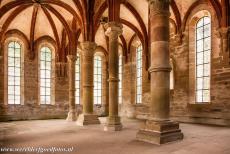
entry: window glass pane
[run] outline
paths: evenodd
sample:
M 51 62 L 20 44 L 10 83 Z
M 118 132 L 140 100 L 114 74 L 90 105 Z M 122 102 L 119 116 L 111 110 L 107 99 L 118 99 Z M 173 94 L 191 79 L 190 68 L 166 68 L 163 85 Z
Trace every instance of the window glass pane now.
M 211 34 L 210 24 L 206 25 L 204 27 L 204 37 L 209 37 Z
M 20 58 L 20 50 L 22 49 L 19 48 L 17 49 L 15 49 L 15 57 Z
M 202 18 L 198 21 L 197 26 L 198 27 L 199 27 L 203 26 L 204 22 L 203 24 L 203 18 Z
M 210 89 L 210 78 L 208 77 L 204 77 L 203 83 L 204 81 L 203 85 L 204 84 L 203 86 L 205 86 L 202 88 L 206 89 Z
M 197 65 L 203 64 L 203 52 L 199 52 L 201 53 L 197 53 Z
M 20 63 L 20 58 L 15 58 L 15 67 L 19 67 L 19 69 L 21 64 Z
M 8 84 L 8 94 L 13 95 L 14 95 L 15 91 L 14 89 L 14 85 L 10 86 Z
M 17 86 L 15 85 L 20 86 L 20 77 L 15 77 L 14 80 L 14 85 Z
M 198 65 L 197 68 L 197 72 L 196 73 L 197 77 L 202 77 L 203 75 L 203 65 Z
M 210 17 L 204 17 L 204 25 L 209 24 L 210 24 L 211 20 L 210 22 Z
M 15 49 L 21 49 L 20 43 L 19 45 L 16 41 L 15 43 L 14 41 Z
M 203 38 L 204 37 L 203 34 L 203 27 L 199 27 L 201 28 L 197 28 L 197 40 L 199 40 Z
M 203 90 L 203 102 L 210 102 L 210 94 L 209 90 Z
M 15 68 L 16 67 L 8 67 L 8 76 L 15 76 L 15 70 L 14 72 Z
M 14 104 L 20 104 L 20 96 L 15 96 L 15 100 Z
M 199 40 L 198 42 L 197 40 L 197 52 L 199 52 L 203 51 L 203 40 Z
M 13 66 L 14 68 L 15 63 L 14 62 L 14 58 L 12 57 L 8 57 L 8 66 Z
M 198 90 L 202 90 L 203 86 L 203 78 L 197 78 L 197 82 L 195 83 L 197 83 L 196 88 Z
M 206 38 L 204 40 L 204 50 L 209 50 L 210 48 L 210 44 L 211 46 L 210 41 L 210 37 Z
M 15 53 L 14 50 L 16 50 L 12 47 L 11 49 L 9 46 L 8 51 L 8 57 L 10 57 L 14 58 L 15 54 L 14 56 Z
M 204 53 L 204 63 L 210 63 L 210 50 L 206 51 Z
M 205 77 L 210 76 L 210 64 L 204 64 L 204 76 L 207 76 Z
M 198 102 L 202 102 L 203 101 L 202 98 L 203 97 L 202 94 L 202 90 L 198 90 L 200 91 L 197 91 L 196 100 Z

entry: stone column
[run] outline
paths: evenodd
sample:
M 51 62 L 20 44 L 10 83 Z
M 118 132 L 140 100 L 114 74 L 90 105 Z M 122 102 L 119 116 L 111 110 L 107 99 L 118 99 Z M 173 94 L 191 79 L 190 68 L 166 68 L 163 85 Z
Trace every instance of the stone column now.
M 108 116 L 109 114 L 109 82 L 108 81 L 109 77 L 109 73 L 108 62 L 106 62 L 106 67 L 105 65 L 106 69 L 106 78 L 105 93 L 105 101 L 103 105 L 104 110 L 102 116 Z
M 121 126 L 120 118 L 118 115 L 118 85 L 119 79 L 118 74 L 119 76 L 118 69 L 119 66 L 118 61 L 119 60 L 118 53 L 118 37 L 122 32 L 122 25 L 118 23 L 114 22 L 109 22 L 109 23 L 105 25 L 107 30 L 106 31 L 106 35 L 110 36 L 109 37 L 109 82 L 109 115 L 107 119 L 107 122 L 105 126 L 104 130 L 111 130 L 118 131 L 122 129 L 122 124 Z
M 182 134 L 178 123 L 169 120 L 169 112 L 170 92 L 169 85 L 170 80 L 169 78 L 171 69 L 169 61 L 169 14 L 170 16 L 169 9 L 169 0 L 149 0 L 150 11 L 151 45 L 151 65 L 149 71 L 151 74 L 151 110 L 150 108 L 151 115 L 147 120 L 144 128 L 140 129 L 137 135 L 137 139 L 139 140 L 156 144 L 161 144 L 181 139 L 183 138 L 183 134 Z
M 83 59 L 82 63 L 83 67 L 82 71 L 83 75 L 82 79 L 83 87 L 83 100 L 82 98 L 83 104 L 83 113 L 78 117 L 77 124 L 81 126 L 85 125 L 96 124 L 100 124 L 100 122 L 97 115 L 93 113 L 93 108 L 94 102 L 93 104 L 94 94 L 93 96 L 94 88 L 93 90 L 94 85 L 93 81 L 94 77 L 94 52 L 96 48 L 96 44 L 93 42 L 82 42 L 81 45 Z
M 69 121 L 76 121 L 77 115 L 76 116 L 75 99 L 75 68 L 76 56 L 74 55 L 69 55 L 67 56 L 68 64 L 68 70 L 69 86 L 69 111 L 68 116 L 66 120 Z

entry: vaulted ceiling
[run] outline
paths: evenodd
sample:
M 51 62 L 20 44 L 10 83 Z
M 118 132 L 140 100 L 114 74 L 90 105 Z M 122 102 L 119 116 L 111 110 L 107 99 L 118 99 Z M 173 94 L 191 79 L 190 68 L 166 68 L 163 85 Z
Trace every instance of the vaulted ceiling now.
M 76 39 L 80 42 L 92 38 L 100 46 L 107 50 L 107 41 L 104 32 L 105 31 L 102 20 L 102 17 L 108 17 L 108 9 L 106 0 L 93 0 L 90 2 L 87 0 L 0 0 L 0 34 L 1 40 L 6 32 L 10 30 L 16 29 L 22 32 L 26 36 L 32 46 L 34 41 L 44 36 L 49 36 L 56 41 L 57 46 L 61 48 L 64 36 L 64 40 Z M 134 34 L 138 36 L 143 43 L 148 42 L 148 4 L 147 0 L 122 0 L 120 10 L 120 20 L 123 25 L 123 33 L 120 38 L 120 42 L 123 46 L 123 48 L 127 48 L 130 41 L 133 38 Z M 170 17 L 173 22 L 179 27 L 183 24 L 183 21 L 190 8 L 199 1 L 206 1 L 213 5 L 214 9 L 218 11 L 221 10 L 220 5 L 222 0 L 171 0 Z M 89 23 L 94 26 L 87 27 Z

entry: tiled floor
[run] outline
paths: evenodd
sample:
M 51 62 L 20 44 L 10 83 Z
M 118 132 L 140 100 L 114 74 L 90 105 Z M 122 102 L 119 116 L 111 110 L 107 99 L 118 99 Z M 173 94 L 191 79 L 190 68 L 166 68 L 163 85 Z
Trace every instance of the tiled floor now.
M 0 148 L 9 147 L 44 147 L 48 148 L 55 147 L 73 147 L 73 152 L 55 152 L 62 154 L 68 153 L 79 154 L 230 154 L 230 128 L 191 124 L 180 124 L 181 128 L 184 134 L 184 140 L 167 144 L 165 145 L 159 146 L 137 141 L 135 138 L 136 133 L 142 122 L 134 120 L 123 120 L 124 129 L 119 132 L 103 132 L 103 125 L 98 125 L 83 127 L 76 126 L 75 122 L 67 122 L 64 120 L 35 120 L 33 121 L 18 121 L 14 122 L 0 123 Z M 20 152 L 8 152 L 9 154 L 18 153 Z M 53 152 L 43 152 L 44 154 Z M 21 153 L 26 154 L 26 151 Z M 102 122 L 105 120 L 101 118 Z

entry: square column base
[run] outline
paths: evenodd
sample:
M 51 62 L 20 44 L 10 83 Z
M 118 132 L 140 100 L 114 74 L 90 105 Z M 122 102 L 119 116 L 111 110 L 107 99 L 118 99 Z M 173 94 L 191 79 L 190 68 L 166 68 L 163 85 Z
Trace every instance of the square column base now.
M 121 131 L 122 129 L 122 125 L 120 121 L 120 117 L 118 116 L 114 117 L 107 117 L 107 121 L 104 127 L 104 131 Z
M 179 128 L 179 123 L 171 121 L 159 121 L 147 120 L 144 128 L 140 129 L 137 134 L 136 136 L 137 140 L 146 142 L 159 145 L 183 139 L 183 134 Z
M 70 111 L 69 110 L 68 115 L 66 119 L 66 121 L 76 121 L 77 119 L 77 115 L 76 111 Z
M 89 125 L 96 124 L 100 124 L 100 122 L 97 115 L 93 114 L 80 114 L 77 120 L 77 125 L 80 126 Z

